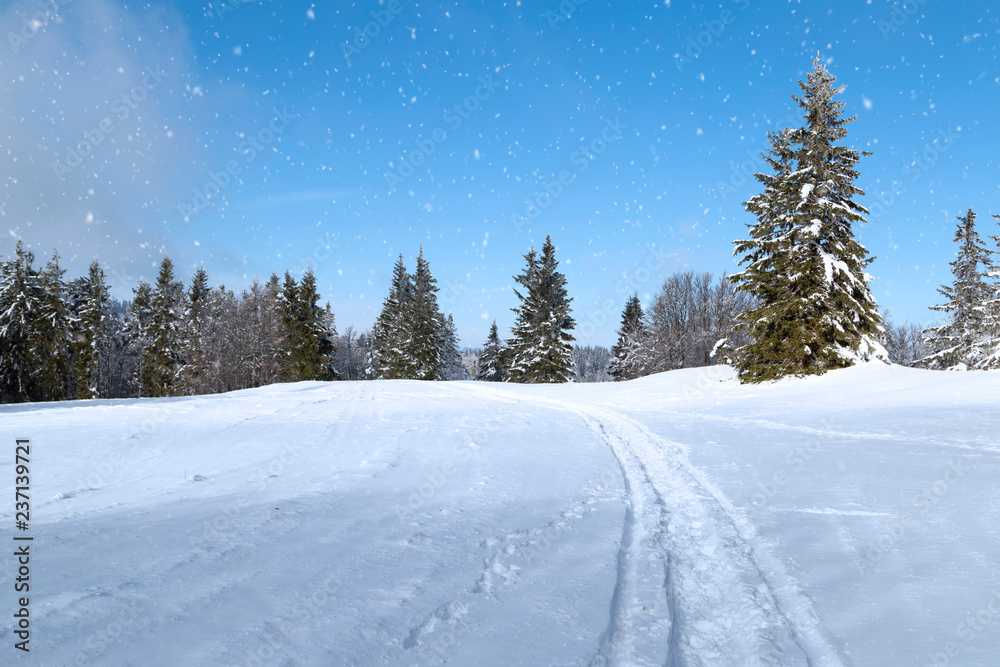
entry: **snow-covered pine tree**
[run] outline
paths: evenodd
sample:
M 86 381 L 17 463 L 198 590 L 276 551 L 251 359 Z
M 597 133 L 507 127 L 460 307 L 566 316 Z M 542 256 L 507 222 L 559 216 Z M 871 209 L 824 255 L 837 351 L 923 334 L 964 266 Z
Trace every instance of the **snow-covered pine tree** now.
M 994 269 L 991 251 L 986 248 L 975 228 L 976 213 L 970 208 L 963 216 L 959 216 L 954 239 L 959 245 L 958 256 L 951 264 L 954 279 L 951 285 L 942 286 L 939 291 L 948 302 L 930 307 L 934 311 L 952 313 L 947 323 L 923 331 L 924 341 L 930 354 L 916 362 L 918 366 L 931 369 L 965 370 L 983 368 L 991 354 L 988 308 L 988 303 L 993 299 L 994 287 L 987 280 L 988 273 Z
M 993 280 L 990 284 L 990 292 L 984 307 L 985 313 L 984 325 L 986 342 L 984 348 L 984 356 L 980 363 L 982 369 L 1000 369 L 1000 234 L 996 235 L 988 237 L 997 245 L 998 249 L 991 252 L 992 270 L 986 275 Z M 1000 215 L 992 215 L 996 219 L 1000 225 Z
M 281 316 L 283 336 L 283 345 L 279 354 L 280 382 L 293 382 L 299 379 L 297 375 L 298 365 L 295 353 L 295 347 L 298 341 L 296 334 L 298 315 L 298 299 L 299 287 L 297 282 L 288 270 L 286 269 L 279 298 L 279 307 Z
M 68 397 L 71 372 L 69 357 L 70 331 L 70 320 L 66 302 L 66 286 L 63 278 L 65 271 L 59 264 L 58 252 L 53 251 L 52 258 L 38 275 L 38 282 L 42 296 L 40 316 L 37 321 L 37 334 L 35 338 L 35 354 L 37 359 L 35 369 L 35 387 L 36 391 L 33 401 L 59 401 Z
M 286 382 L 331 379 L 328 366 L 334 351 L 331 336 L 324 318 L 324 310 L 318 305 L 319 297 L 315 276 L 311 267 L 307 267 L 301 282 L 297 283 L 290 273 L 286 272 L 282 295 L 283 319 L 285 326 L 285 348 L 282 355 L 283 363 L 282 380 Z
M 104 273 L 96 257 L 90 264 L 87 277 L 74 281 L 74 295 L 71 301 L 77 301 L 72 329 L 74 397 L 78 399 L 87 399 L 99 397 L 99 378 L 102 359 L 107 350 L 109 330 L 109 324 L 112 318 L 111 301 Z
M 985 355 L 980 366 L 985 369 L 1000 369 L 1000 234 L 988 237 L 996 243 L 998 250 L 993 251 L 994 258 L 992 260 L 993 271 L 989 272 L 988 276 L 993 279 L 991 286 L 991 293 L 985 305 L 986 318 L 985 325 L 987 341 Z M 992 215 L 996 219 L 1000 225 L 1000 215 Z
M 504 346 L 500 339 L 496 320 L 494 320 L 482 351 L 477 361 L 475 381 L 500 382 L 504 380 L 503 365 L 503 356 Z
M 257 386 L 262 386 L 276 382 L 280 374 L 280 354 L 284 347 L 284 328 L 281 320 L 280 283 L 277 274 L 273 273 L 257 297 L 252 311 L 259 317 L 259 326 L 255 350 L 259 356 L 255 368 Z
M 182 282 L 175 280 L 172 261 L 165 255 L 160 265 L 156 286 L 150 296 L 150 319 L 147 344 L 144 353 L 145 360 L 140 380 L 144 395 L 151 397 L 175 396 L 179 388 L 179 375 L 183 351 L 182 324 L 185 296 Z
M 335 315 L 332 310 L 331 303 L 327 301 L 324 308 L 320 311 L 317 332 L 320 336 L 320 360 L 323 365 L 323 374 L 317 379 L 328 380 L 344 380 L 335 363 L 338 356 L 337 346 L 339 338 L 336 327 Z
M 539 300 L 536 275 L 538 271 L 538 254 L 532 246 L 527 254 L 523 255 L 526 264 L 522 273 L 513 278 L 521 286 L 523 293 L 515 287 L 513 291 L 520 301 L 520 306 L 511 309 L 515 314 L 515 322 L 511 331 L 511 337 L 506 344 L 504 382 L 527 382 L 528 363 L 534 359 L 535 351 L 535 324 L 537 313 L 541 307 Z
M 409 364 L 406 377 L 421 380 L 441 380 L 443 339 L 445 322 L 439 311 L 436 294 L 438 289 L 429 268 L 429 264 L 424 258 L 421 246 L 418 256 L 412 284 L 411 297 L 404 308 L 404 325 L 406 329 L 407 341 L 404 345 L 404 351 Z
M 209 393 L 208 367 L 209 363 L 209 352 L 206 348 L 206 334 L 208 326 L 209 309 L 211 289 L 208 283 L 207 272 L 203 265 L 196 270 L 187 294 L 187 308 L 183 316 L 182 341 L 184 364 L 181 368 L 181 385 L 186 393 L 193 395 Z
M 0 402 L 11 403 L 33 401 L 37 394 L 35 373 L 39 360 L 36 350 L 40 317 L 43 309 L 43 296 L 36 272 L 32 269 L 33 253 L 24 249 L 20 239 L 15 247 L 15 255 L 0 265 Z
M 459 340 L 455 323 L 452 314 L 448 314 L 440 333 L 440 342 L 439 353 L 440 363 L 439 374 L 441 379 L 448 381 L 467 380 L 469 374 L 462 362 L 462 356 L 458 349 Z
M 151 337 L 153 289 L 146 280 L 141 280 L 133 290 L 133 299 L 126 318 L 125 327 L 129 355 L 134 361 L 130 365 L 134 372 L 131 382 L 137 389 L 138 397 L 146 396 L 145 390 L 147 383 L 147 367 L 149 360 L 148 351 Z
M 533 248 L 524 257 L 527 263 L 524 273 L 514 278 L 524 289 L 523 295 L 515 289 L 515 293 L 521 300 L 520 307 L 512 309 L 517 316 L 509 345 L 511 360 L 506 381 L 525 383 L 567 383 L 573 375 L 572 346 L 573 336 L 569 333 L 576 325 L 572 317 L 565 276 L 557 271 L 558 263 L 555 257 L 555 249 L 548 235 L 539 258 Z
M 638 378 L 645 374 L 647 341 L 647 330 L 644 319 L 644 314 L 636 292 L 627 301 L 622 314 L 622 321 L 618 333 L 618 340 L 611 350 L 611 358 L 608 365 L 608 372 L 616 382 Z
M 859 175 L 855 168 L 862 154 L 837 143 L 847 136 L 846 126 L 856 118 L 841 118 L 844 102 L 832 99 L 845 88 L 834 88 L 835 79 L 816 58 L 805 82 L 798 81 L 804 95 L 793 98 L 804 111 L 805 127 L 769 133 L 770 150 L 763 156 L 775 173 L 755 175 L 764 186 L 764 192 L 744 203 L 745 208 L 758 217 L 748 239 L 734 242 L 746 269 L 730 278 L 753 297 L 756 305 L 740 318 L 751 341 L 733 352 L 732 359 L 742 382 L 761 382 L 792 374 L 818 374 L 832 368 L 852 366 L 857 361 L 888 358 L 880 342 L 884 334 L 878 307 L 867 285 L 871 279 L 864 270 L 872 260 L 853 234 L 853 225 L 864 223 L 867 210 L 852 199 L 865 193 L 853 184 Z
M 390 291 L 383 304 L 383 308 L 373 328 L 368 372 L 375 379 L 407 379 L 410 365 L 405 349 L 409 336 L 406 329 L 405 314 L 412 296 L 413 286 L 400 254 L 394 268 Z

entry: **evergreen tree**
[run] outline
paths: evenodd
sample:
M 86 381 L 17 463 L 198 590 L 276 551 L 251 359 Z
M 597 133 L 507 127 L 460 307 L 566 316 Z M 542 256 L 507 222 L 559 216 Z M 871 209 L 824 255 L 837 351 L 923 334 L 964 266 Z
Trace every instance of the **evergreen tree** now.
M 832 99 L 845 88 L 834 88 L 835 79 L 816 58 L 805 82 L 798 82 L 804 95 L 793 98 L 804 111 L 805 127 L 769 134 L 770 150 L 763 156 L 775 173 L 755 175 L 764 187 L 763 193 L 743 204 L 758 220 L 750 229 L 750 239 L 734 242 L 746 270 L 731 277 L 756 303 L 740 319 L 751 341 L 734 352 L 732 358 L 742 381 L 759 382 L 793 374 L 817 374 L 831 368 L 852 366 L 856 361 L 887 358 L 880 341 L 883 335 L 881 317 L 867 283 L 872 279 L 863 271 L 872 261 L 864 247 L 854 238 L 853 225 L 865 222 L 866 210 L 852 199 L 865 193 L 854 185 L 861 152 L 836 144 L 847 136 L 846 126 L 856 118 L 841 118 L 844 102 Z
M 318 305 L 320 297 L 312 267 L 308 266 L 302 278 L 298 301 L 299 337 L 300 342 L 298 352 L 300 368 L 299 375 L 302 380 L 330 380 L 334 378 L 329 368 L 335 352 L 333 341 L 336 335 L 334 319 L 328 304 L 326 310 Z
M 279 310 L 282 323 L 283 343 L 279 356 L 279 377 L 282 382 L 291 382 L 298 381 L 298 360 L 294 353 L 295 348 L 299 341 L 297 340 L 299 286 L 290 271 L 286 270 L 280 294 L 278 298 Z
M 939 292 L 948 300 L 945 304 L 933 306 L 932 310 L 951 313 L 950 322 L 924 331 L 924 340 L 930 354 L 918 361 L 918 365 L 926 368 L 960 370 L 981 368 L 988 365 L 991 352 L 991 324 L 989 310 L 995 288 L 987 282 L 987 274 L 994 268 L 990 251 L 986 248 L 975 229 L 976 215 L 970 207 L 964 216 L 959 217 L 954 239 L 959 245 L 958 257 L 950 264 L 954 278 L 951 285 L 940 287 Z
M 394 267 L 390 291 L 383 304 L 383 308 L 372 330 L 372 344 L 370 352 L 369 372 L 374 379 L 407 379 L 410 365 L 405 350 L 409 338 L 405 317 L 412 295 L 413 288 L 401 253 Z
M 187 307 L 183 319 L 183 339 L 182 343 L 184 362 L 182 369 L 182 384 L 187 394 L 196 395 L 208 392 L 209 354 L 207 347 L 206 334 L 208 327 L 211 289 L 208 283 L 207 270 L 201 265 L 194 274 L 187 296 Z
M 67 398 L 70 375 L 69 350 L 70 336 L 70 320 L 65 299 L 66 287 L 63 278 L 65 270 L 60 267 L 58 253 L 54 251 L 52 258 L 38 276 L 38 281 L 41 292 L 41 304 L 40 317 L 36 320 L 35 349 L 35 395 L 33 400 L 44 401 L 57 401 Z
M 287 271 L 282 294 L 282 316 L 285 328 L 285 347 L 282 357 L 282 379 L 286 382 L 332 379 L 329 367 L 334 351 L 332 340 L 335 333 L 329 330 L 324 311 L 318 304 L 319 296 L 312 267 L 308 267 L 299 285 Z
M 988 237 L 997 244 L 998 250 L 992 253 L 998 258 L 991 261 L 994 270 L 987 275 L 995 280 L 991 286 L 991 293 L 985 305 L 986 316 L 985 325 L 987 342 L 984 351 L 985 355 L 980 366 L 985 369 L 1000 369 L 1000 234 Z M 1000 223 L 1000 215 L 994 215 L 993 217 Z
M 40 361 L 37 351 L 39 323 L 43 310 L 43 295 L 36 273 L 32 268 L 33 254 L 24 249 L 20 239 L 16 246 L 15 255 L 0 266 L 0 402 L 10 403 L 32 401 L 37 396 L 35 371 Z
M 129 355 L 133 360 L 132 366 L 133 374 L 131 381 L 137 388 L 139 398 L 147 394 L 147 388 L 150 381 L 147 369 L 150 354 L 148 354 L 153 315 L 152 311 L 153 289 L 147 281 L 143 280 L 133 290 L 133 299 L 126 320 L 125 328 L 127 339 L 127 347 Z
M 645 325 L 643 311 L 636 292 L 628 300 L 622 315 L 622 321 L 618 334 L 618 340 L 611 350 L 611 357 L 608 367 L 609 374 L 617 381 L 634 379 L 643 376 L 645 369 L 644 353 L 646 349 L 647 330 Z
M 337 347 L 339 339 L 336 327 L 335 315 L 332 310 L 329 300 L 320 314 L 321 354 L 324 371 L 321 379 L 330 380 L 341 380 L 345 379 L 338 369 L 336 362 L 339 356 Z
M 504 382 L 503 355 L 504 345 L 500 339 L 496 319 L 492 324 L 484 347 L 477 361 L 475 381 L 497 382 Z
M 537 286 L 538 260 L 537 253 L 532 245 L 527 254 L 523 255 L 526 264 L 522 273 L 514 277 L 516 283 L 520 284 L 522 292 L 515 287 L 513 291 L 520 301 L 520 306 L 511 310 L 515 313 L 515 322 L 511 332 L 512 336 L 507 342 L 505 360 L 505 382 L 528 382 L 527 375 L 528 368 L 527 363 L 533 359 L 535 339 L 535 320 L 541 307 Z
M 280 364 L 281 354 L 285 344 L 285 333 L 281 315 L 282 302 L 280 281 L 277 275 L 273 273 L 263 288 L 258 288 L 255 281 L 251 294 L 251 301 L 244 306 L 249 312 L 253 323 L 254 339 L 251 353 L 253 360 L 253 386 L 261 386 L 275 382 L 280 375 Z
M 548 236 L 539 258 L 533 248 L 524 257 L 527 263 L 524 272 L 514 279 L 522 286 L 524 293 L 514 290 L 521 302 L 520 307 L 513 309 L 516 319 L 509 345 L 511 360 L 507 381 L 525 383 L 555 383 L 568 382 L 573 373 L 572 346 L 573 336 L 568 332 L 576 326 L 572 317 L 565 276 L 557 271 L 558 263 L 555 258 L 555 248 Z
M 439 344 L 439 354 L 440 362 L 439 375 L 441 379 L 451 381 L 464 380 L 468 379 L 468 372 L 462 362 L 462 356 L 458 349 L 459 342 L 455 323 L 452 314 L 448 314 L 440 333 Z
M 150 303 L 150 319 L 147 345 L 144 351 L 143 373 L 140 378 L 144 395 L 151 397 L 165 397 L 177 394 L 179 375 L 183 352 L 182 319 L 185 297 L 182 283 L 174 278 L 172 261 L 166 255 L 161 262 L 156 285 L 151 294 Z
M 112 317 L 110 296 L 105 281 L 105 275 L 96 257 L 90 265 L 88 276 L 75 282 L 77 286 L 71 301 L 79 303 L 75 309 L 75 320 L 73 330 L 73 362 L 74 396 L 78 399 L 98 398 L 99 392 L 98 388 L 102 356 L 106 355 L 108 327 Z
M 412 284 L 411 297 L 404 308 L 403 321 L 407 338 L 403 348 L 409 365 L 406 377 L 421 380 L 441 380 L 443 342 L 445 322 L 439 311 L 436 294 L 438 289 L 429 268 L 429 264 L 424 258 L 421 246 L 418 256 Z

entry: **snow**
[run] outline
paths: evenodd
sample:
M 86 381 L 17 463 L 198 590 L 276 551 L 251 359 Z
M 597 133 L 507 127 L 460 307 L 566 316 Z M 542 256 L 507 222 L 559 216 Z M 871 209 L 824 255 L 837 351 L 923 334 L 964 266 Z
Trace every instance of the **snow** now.
M 0 406 L 5 438 L 32 438 L 32 652 L 39 665 L 519 664 L 850 665 L 992 664 L 1000 649 L 1000 498 L 999 375 L 984 372 L 944 373 L 866 364 L 820 376 L 744 387 L 726 366 L 675 371 L 624 383 L 555 386 L 395 381 L 280 385 L 216 396 Z M 13 497 L 13 460 L 0 461 L 1 493 Z M 0 629 L 4 663 L 14 648 L 10 623 Z M 13 556 L 4 553 L 1 588 L 9 593 Z M 13 523 L 13 503 L 0 506 L 4 526 Z

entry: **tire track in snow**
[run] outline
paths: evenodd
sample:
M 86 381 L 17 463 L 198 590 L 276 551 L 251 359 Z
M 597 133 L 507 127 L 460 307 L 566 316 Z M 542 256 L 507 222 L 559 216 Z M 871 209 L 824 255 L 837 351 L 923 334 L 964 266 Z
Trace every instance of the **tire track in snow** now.
M 609 624 L 593 664 L 746 665 L 805 664 L 815 667 L 838 667 L 844 662 L 823 636 L 809 600 L 757 535 L 755 529 L 714 484 L 688 461 L 683 446 L 665 440 L 635 420 L 616 413 L 550 401 L 579 416 L 611 446 L 622 468 L 629 499 L 619 560 L 619 574 Z M 654 562 L 661 568 L 656 582 Z

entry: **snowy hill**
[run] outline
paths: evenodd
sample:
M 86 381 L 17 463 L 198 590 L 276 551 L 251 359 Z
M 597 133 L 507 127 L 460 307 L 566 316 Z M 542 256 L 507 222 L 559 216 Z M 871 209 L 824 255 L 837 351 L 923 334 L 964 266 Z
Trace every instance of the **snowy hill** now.
M 31 653 L 24 665 L 182 665 L 664 664 L 703 665 L 994 665 L 1000 656 L 1000 374 L 937 373 L 873 365 L 763 386 L 740 386 L 725 367 L 676 371 L 622 384 L 535 386 L 416 382 L 300 383 L 205 397 L 0 406 L 0 430 L 9 446 L 0 465 L 0 523 L 13 525 L 14 438 L 32 439 Z M 13 549 L 3 549 L 2 602 L 11 619 Z M 3 664 L 13 664 L 15 638 L 9 619 L 0 630 Z

